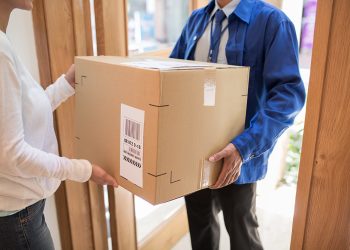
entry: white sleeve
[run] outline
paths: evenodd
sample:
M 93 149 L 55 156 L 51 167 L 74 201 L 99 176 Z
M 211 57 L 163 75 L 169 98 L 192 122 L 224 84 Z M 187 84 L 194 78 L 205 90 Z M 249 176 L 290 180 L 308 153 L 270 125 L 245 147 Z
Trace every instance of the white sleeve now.
M 15 70 L 13 61 L 7 56 L 0 52 L 0 173 L 24 178 L 37 177 L 41 177 L 56 178 L 60 180 L 65 180 L 67 179 L 75 181 L 84 182 L 90 178 L 92 171 L 92 166 L 87 160 L 73 160 L 48 153 L 33 147 L 24 140 L 24 135 L 22 115 L 22 102 L 21 95 L 23 94 L 21 84 Z
M 53 111 L 63 102 L 67 100 L 70 96 L 74 95 L 75 91 L 74 89 L 68 82 L 65 78 L 65 75 L 61 75 L 56 81 L 56 82 L 52 84 L 45 89 L 46 94 L 48 97 L 50 101 L 52 108 Z

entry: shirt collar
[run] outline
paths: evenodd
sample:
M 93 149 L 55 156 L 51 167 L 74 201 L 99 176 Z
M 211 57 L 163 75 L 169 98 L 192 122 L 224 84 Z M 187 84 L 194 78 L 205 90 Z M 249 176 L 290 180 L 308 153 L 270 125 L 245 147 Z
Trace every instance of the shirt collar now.
M 236 8 L 239 3 L 242 0 L 233 0 L 223 8 L 222 9 L 222 10 L 225 14 L 227 18 L 231 15 Z M 213 13 L 212 11 L 212 15 L 219 9 L 221 9 L 217 2 L 217 0 L 215 0 L 215 7 Z
M 233 0 L 231 4 L 230 2 L 223 10 L 227 7 L 232 4 L 233 6 L 235 3 L 235 6 L 230 8 L 231 12 L 229 13 L 230 18 L 231 18 L 230 14 L 232 14 L 232 10 L 235 15 L 243 21 L 249 24 L 251 15 L 255 4 L 256 0 L 244 0 L 236 1 L 238 0 Z M 205 10 L 209 15 L 217 10 L 217 7 L 216 0 L 212 0 L 206 7 Z M 226 11 L 224 11 L 226 15 L 227 17 L 227 15 Z
M 241 0 L 237 7 L 234 11 L 234 14 L 238 17 L 243 21 L 249 24 L 253 8 L 256 2 L 256 0 Z

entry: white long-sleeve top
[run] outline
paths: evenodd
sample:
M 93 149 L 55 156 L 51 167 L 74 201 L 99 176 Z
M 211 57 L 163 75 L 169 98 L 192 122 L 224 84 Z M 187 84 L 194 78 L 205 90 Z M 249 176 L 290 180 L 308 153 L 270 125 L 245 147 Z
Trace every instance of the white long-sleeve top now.
M 53 123 L 53 112 L 61 103 L 74 94 L 74 90 L 68 83 L 63 75 L 45 90 L 37 83 L 16 56 L 6 35 L 0 31 L 0 211 L 14 211 L 22 209 L 36 202 L 53 194 L 59 186 L 61 181 L 67 179 L 80 182 L 85 182 L 90 178 L 92 170 L 91 164 L 85 160 L 70 159 L 58 156 L 58 146 Z

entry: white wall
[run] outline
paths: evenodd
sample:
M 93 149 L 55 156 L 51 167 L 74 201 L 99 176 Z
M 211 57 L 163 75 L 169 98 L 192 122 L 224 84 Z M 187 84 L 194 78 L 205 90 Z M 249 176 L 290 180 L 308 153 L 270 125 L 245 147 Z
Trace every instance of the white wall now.
M 38 82 L 40 82 L 39 75 L 38 62 L 36 52 L 33 27 L 32 16 L 31 12 L 25 11 L 17 10 L 12 13 L 8 29 L 7 30 L 7 35 L 12 44 L 13 47 L 17 54 L 20 59 L 28 69 L 29 71 Z M 56 206 L 54 197 L 47 198 L 45 211 L 44 211 L 46 220 L 51 232 L 56 250 L 61 250 L 61 245 L 58 224 Z
M 305 1 L 301 0 L 284 0 L 282 4 L 282 9 L 291 20 L 293 23 L 294 24 L 297 35 L 297 37 L 300 45 L 300 39 L 302 24 L 303 3 Z

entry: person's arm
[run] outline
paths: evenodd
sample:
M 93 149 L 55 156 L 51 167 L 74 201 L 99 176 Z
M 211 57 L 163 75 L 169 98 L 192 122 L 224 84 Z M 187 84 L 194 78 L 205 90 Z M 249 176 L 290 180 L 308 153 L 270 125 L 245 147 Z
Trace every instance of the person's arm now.
M 211 161 L 216 161 L 224 159 L 223 169 L 216 184 L 212 188 L 219 188 L 234 182 L 239 176 L 242 163 L 246 162 L 262 154 L 272 148 L 278 138 L 294 121 L 294 119 L 303 106 L 305 101 L 305 89 L 299 72 L 298 59 L 298 45 L 293 24 L 290 21 L 286 20 L 279 23 L 276 27 L 270 26 L 266 34 L 268 38 L 265 43 L 265 60 L 263 74 L 263 80 L 266 87 L 265 101 L 261 102 L 261 107 L 250 122 L 250 126 L 242 133 L 232 140 L 230 144 L 221 151 L 211 157 Z
M 68 99 L 70 97 L 75 94 L 75 67 L 73 63 L 69 69 L 66 74 L 61 75 L 56 81 L 56 82 L 48 86 L 45 90 L 46 94 L 50 101 L 51 105 L 53 111 L 62 103 Z
M 261 104 L 261 109 L 257 112 L 251 121 L 250 126 L 241 134 L 232 141 L 240 153 L 244 162 L 259 156 L 268 150 L 273 146 L 280 135 L 293 123 L 296 116 L 303 107 L 305 100 L 305 89 L 299 72 L 298 57 L 298 44 L 293 24 L 290 21 L 286 20 L 280 23 L 272 34 L 266 33 L 271 38 L 266 40 L 266 47 L 265 60 L 263 74 L 263 80 L 266 86 L 266 91 L 265 102 Z
M 183 29 L 181 34 L 176 43 L 170 55 L 170 58 L 180 59 L 184 59 L 188 40 L 191 33 L 191 24 L 193 27 L 194 20 L 196 19 L 197 13 L 200 10 L 194 10 L 188 19 Z
M 182 32 L 173 49 L 170 55 L 170 58 L 180 59 L 184 59 L 185 52 L 186 46 L 186 38 L 187 28 L 187 24 L 186 24 L 182 31 Z
M 45 91 L 51 103 L 52 109 L 54 110 L 63 102 L 68 98 L 75 93 L 75 66 L 76 65 L 72 64 L 65 75 L 63 75 L 53 84 L 48 87 Z M 92 164 L 92 171 L 90 180 L 91 180 L 98 184 L 103 185 L 111 185 L 117 187 L 118 185 L 115 179 L 110 175 L 102 168 L 96 164 Z
M 85 182 L 90 178 L 92 171 L 92 166 L 87 160 L 73 160 L 45 152 L 31 146 L 24 139 L 24 135 L 22 115 L 22 100 L 21 102 L 22 89 L 21 84 L 16 73 L 13 61 L 4 54 L 0 54 L 0 145 L 0 172 L 6 174 L 25 178 L 36 177 L 41 177 L 56 178 L 62 180 L 68 179 L 81 182 Z

